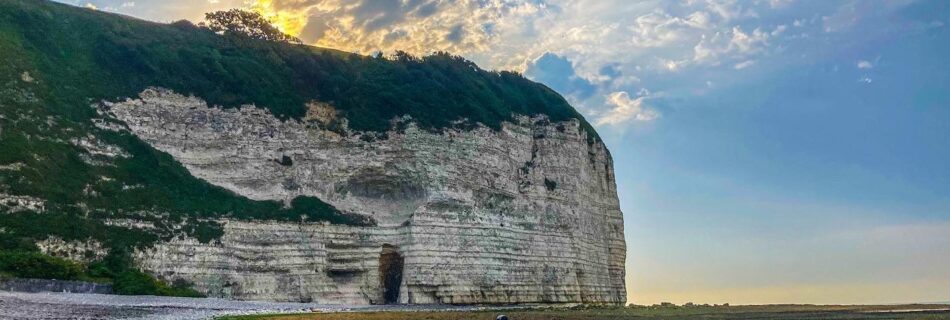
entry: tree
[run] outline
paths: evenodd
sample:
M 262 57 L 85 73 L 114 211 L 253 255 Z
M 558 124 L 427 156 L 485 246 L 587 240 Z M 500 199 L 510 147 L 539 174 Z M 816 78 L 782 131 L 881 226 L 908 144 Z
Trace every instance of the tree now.
M 231 9 L 231 10 L 206 13 L 205 18 L 207 22 L 206 27 L 219 34 L 244 36 L 255 39 L 278 42 L 283 42 L 302 43 L 299 39 L 293 36 L 283 33 L 272 24 L 273 23 L 256 12 L 238 9 Z

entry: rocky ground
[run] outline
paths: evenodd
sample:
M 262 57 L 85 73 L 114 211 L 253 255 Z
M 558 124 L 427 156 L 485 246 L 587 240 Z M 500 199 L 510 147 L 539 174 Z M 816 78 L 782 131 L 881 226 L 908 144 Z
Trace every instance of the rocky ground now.
M 0 319 L 212 319 L 219 317 L 230 320 L 409 320 L 420 319 L 443 320 L 494 319 L 499 314 L 508 314 L 511 319 L 538 320 L 676 319 L 870 319 L 950 319 L 950 304 L 916 305 L 886 305 L 874 306 L 848 305 L 830 306 L 806 305 L 625 307 L 603 307 L 589 308 L 558 306 L 521 305 L 516 307 L 497 307 L 412 305 L 366 306 L 352 307 L 337 305 L 235 301 L 207 298 L 189 298 L 60 293 L 25 293 L 0 291 Z
M 167 319 L 211 319 L 218 316 L 293 313 L 312 312 L 371 311 L 478 311 L 484 308 L 474 307 L 434 306 L 368 306 L 352 307 L 337 305 L 324 305 L 316 304 L 236 301 L 208 298 L 190 298 L 143 296 L 130 296 L 66 293 L 27 293 L 0 291 L 0 319 Z
M 310 304 L 228 301 L 219 299 L 203 299 L 145 296 L 127 296 L 92 294 L 54 293 L 25 293 L 0 291 L 0 319 L 206 319 L 225 314 L 247 314 L 280 312 L 300 312 L 320 307 Z

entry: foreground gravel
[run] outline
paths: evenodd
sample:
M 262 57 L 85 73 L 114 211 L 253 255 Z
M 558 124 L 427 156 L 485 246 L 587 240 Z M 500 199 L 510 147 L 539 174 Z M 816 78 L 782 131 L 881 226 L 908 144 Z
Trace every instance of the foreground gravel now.
M 340 307 L 323 306 L 312 304 L 232 301 L 219 299 L 164 297 L 148 296 L 127 296 L 92 294 L 58 293 L 25 293 L 0 291 L 0 319 L 208 319 L 218 315 L 235 314 L 304 312 L 316 309 L 332 309 Z
M 316 311 L 328 312 L 351 311 L 471 311 L 485 309 L 480 307 L 437 306 L 348 306 L 315 304 L 237 301 L 209 298 L 190 298 L 143 296 L 128 296 L 93 294 L 61 293 L 28 293 L 0 291 L 0 319 L 170 319 L 210 319 L 216 316 L 270 313 L 294 313 Z

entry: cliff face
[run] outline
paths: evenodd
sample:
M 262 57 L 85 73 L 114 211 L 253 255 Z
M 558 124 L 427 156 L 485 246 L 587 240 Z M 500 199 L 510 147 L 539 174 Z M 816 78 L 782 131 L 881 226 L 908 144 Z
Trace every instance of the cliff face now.
M 157 88 L 144 91 L 139 99 L 103 104 L 101 109 L 127 124 L 131 132 L 157 149 L 169 153 L 195 176 L 254 200 L 290 200 L 298 196 L 315 196 L 344 212 L 370 216 L 377 226 L 361 227 L 320 223 L 259 222 L 222 219 L 224 234 L 217 242 L 205 243 L 184 236 L 135 253 L 139 266 L 168 280 L 185 279 L 213 297 L 330 303 L 436 303 L 625 302 L 623 221 L 615 189 L 612 159 L 601 142 L 590 143 L 577 120 L 552 123 L 543 117 L 520 117 L 496 130 L 482 127 L 471 130 L 445 129 L 438 133 L 417 128 L 409 118 L 398 121 L 386 135 L 348 131 L 343 135 L 324 129 L 322 119 L 333 115 L 332 107 L 311 105 L 312 120 L 279 120 L 263 109 L 247 106 L 237 109 L 210 108 L 202 101 Z
M 559 94 L 514 72 L 484 70 L 461 57 L 440 53 L 422 57 L 369 57 L 327 49 L 220 34 L 187 22 L 162 24 L 46 1 L 0 0 L 0 40 L 0 96 L 0 255 L 56 261 L 41 277 L 60 279 L 63 270 L 83 279 L 61 258 L 81 262 L 82 276 L 112 280 L 118 293 L 132 287 L 148 294 L 192 294 L 182 280 L 193 282 L 200 290 L 217 297 L 333 303 L 417 303 L 620 302 L 624 299 L 623 276 L 624 243 L 610 157 L 591 125 Z M 164 287 L 134 269 L 139 267 L 168 281 Z M 89 107 L 90 102 L 141 96 L 137 99 Z M 201 97 L 189 98 L 151 87 L 164 87 Z M 0 265 L 3 273 L 20 271 Z M 226 109 L 209 108 L 203 100 Z

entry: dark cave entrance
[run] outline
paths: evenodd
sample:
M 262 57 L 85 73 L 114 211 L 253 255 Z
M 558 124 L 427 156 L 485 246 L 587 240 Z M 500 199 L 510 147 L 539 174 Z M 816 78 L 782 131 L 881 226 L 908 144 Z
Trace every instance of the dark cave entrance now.
M 379 267 L 380 283 L 383 290 L 384 304 L 398 304 L 400 287 L 402 281 L 403 273 L 404 259 L 402 255 L 398 252 L 398 248 L 388 244 L 383 244 L 379 262 Z

